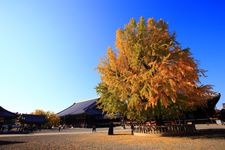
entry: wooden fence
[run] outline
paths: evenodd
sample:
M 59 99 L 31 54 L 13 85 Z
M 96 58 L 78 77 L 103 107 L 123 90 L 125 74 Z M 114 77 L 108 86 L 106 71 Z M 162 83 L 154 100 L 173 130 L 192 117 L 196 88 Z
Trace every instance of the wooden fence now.
M 192 135 L 196 133 L 196 129 L 194 124 L 187 124 L 171 125 L 163 125 L 159 126 L 155 125 L 147 125 L 143 124 L 145 125 L 134 126 L 134 132 L 139 133 L 153 134 L 157 134 L 174 135 Z

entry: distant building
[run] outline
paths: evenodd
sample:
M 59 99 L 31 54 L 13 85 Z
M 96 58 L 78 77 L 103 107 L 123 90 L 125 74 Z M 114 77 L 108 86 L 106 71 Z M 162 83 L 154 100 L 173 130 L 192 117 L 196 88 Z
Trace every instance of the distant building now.
M 222 109 L 225 109 L 225 103 L 222 104 Z
M 222 94 L 218 93 L 214 95 L 213 96 L 211 99 L 208 99 L 206 105 L 199 107 L 196 109 L 191 111 L 185 112 L 184 120 L 185 119 L 208 119 L 214 117 L 216 115 L 216 111 L 215 109 L 216 105 L 218 102 L 221 96 L 221 95 Z
M 44 125 L 42 124 L 46 123 L 46 119 L 45 116 L 41 115 L 26 114 L 22 114 L 20 117 L 20 119 L 19 119 L 22 124 L 38 125 Z

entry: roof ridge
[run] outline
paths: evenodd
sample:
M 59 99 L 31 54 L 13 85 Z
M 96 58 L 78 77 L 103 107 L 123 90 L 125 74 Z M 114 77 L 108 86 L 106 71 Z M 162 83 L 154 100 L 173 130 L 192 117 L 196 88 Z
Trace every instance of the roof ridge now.
M 76 104 L 75 102 L 70 106 L 57 113 L 58 114 L 70 108 Z
M 88 99 L 79 101 L 76 103 L 80 103 L 90 101 L 96 100 L 100 98 L 101 97 L 97 97 L 97 98 Z
M 72 114 L 84 113 L 88 108 L 94 106 L 92 105 L 96 105 L 95 104 L 98 99 L 99 98 L 94 98 L 96 99 L 90 99 L 88 100 L 75 103 L 69 107 L 63 110 L 56 114 L 60 115 L 58 116 L 63 116 L 67 115 Z

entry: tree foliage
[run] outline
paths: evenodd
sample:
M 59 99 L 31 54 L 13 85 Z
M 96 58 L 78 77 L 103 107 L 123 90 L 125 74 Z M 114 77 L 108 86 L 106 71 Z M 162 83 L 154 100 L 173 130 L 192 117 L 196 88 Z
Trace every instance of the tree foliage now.
M 51 128 L 50 127 L 59 125 L 60 121 L 60 118 L 53 112 L 47 111 L 47 112 L 43 110 L 39 109 L 38 109 L 33 112 L 32 113 L 32 114 L 37 115 L 41 115 L 45 116 L 45 117 L 47 121 L 45 125 L 45 127 Z
M 101 76 L 101 81 L 96 88 L 97 92 L 100 95 L 99 106 L 110 115 L 118 112 L 130 118 L 140 118 L 147 115 L 142 114 L 159 114 L 161 108 L 162 109 L 169 113 L 182 111 L 184 109 L 199 105 L 203 105 L 212 92 L 210 85 L 202 85 L 199 79 L 200 76 L 204 76 L 205 70 L 199 69 L 197 63 L 192 56 L 188 48 L 182 50 L 182 48 L 175 38 L 175 33 L 170 33 L 168 30 L 168 25 L 164 20 L 155 21 L 152 17 L 146 21 L 141 17 L 138 23 L 133 19 L 131 19 L 124 29 L 118 29 L 116 33 L 116 40 L 115 45 L 116 49 L 108 48 L 106 57 L 102 59 L 98 66 L 98 70 Z

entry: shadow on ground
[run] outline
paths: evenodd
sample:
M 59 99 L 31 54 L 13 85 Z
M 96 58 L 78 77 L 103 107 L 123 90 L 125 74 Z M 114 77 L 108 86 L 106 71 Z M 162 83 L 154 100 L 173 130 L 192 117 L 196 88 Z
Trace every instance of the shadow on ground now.
M 0 140 L 0 145 L 6 145 L 15 144 L 24 143 L 26 142 L 18 141 L 4 141 Z
M 114 133 L 112 136 L 124 135 L 127 136 L 125 135 L 129 136 L 132 134 L 128 133 Z
M 197 131 L 199 132 L 197 133 L 200 137 L 207 138 L 225 138 L 225 129 L 202 129 Z
M 196 133 L 190 134 L 167 134 L 169 133 L 162 134 L 162 136 L 169 137 L 189 137 L 194 139 L 205 138 L 216 138 L 225 139 L 225 129 L 200 129 L 195 132 Z

